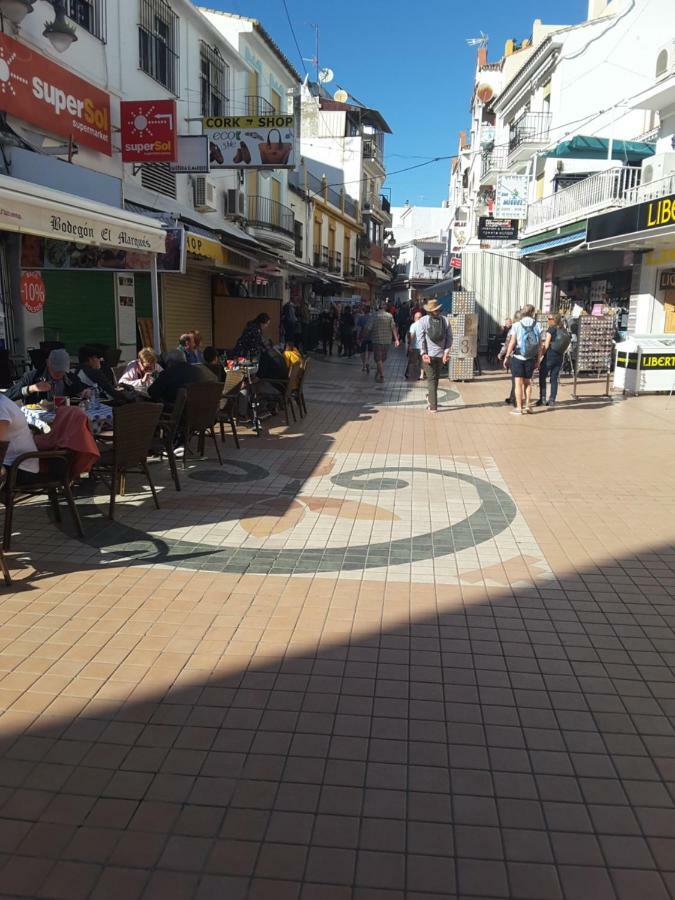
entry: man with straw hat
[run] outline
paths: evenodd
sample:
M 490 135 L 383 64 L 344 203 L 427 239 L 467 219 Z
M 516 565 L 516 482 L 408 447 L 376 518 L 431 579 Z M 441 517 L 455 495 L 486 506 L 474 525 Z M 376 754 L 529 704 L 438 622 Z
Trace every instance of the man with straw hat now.
M 428 383 L 427 408 L 430 412 L 437 412 L 437 393 L 439 380 L 442 368 L 448 361 L 452 344 L 452 331 L 440 305 L 435 298 L 424 304 L 425 315 L 420 319 L 417 325 L 418 346 L 421 356 Z

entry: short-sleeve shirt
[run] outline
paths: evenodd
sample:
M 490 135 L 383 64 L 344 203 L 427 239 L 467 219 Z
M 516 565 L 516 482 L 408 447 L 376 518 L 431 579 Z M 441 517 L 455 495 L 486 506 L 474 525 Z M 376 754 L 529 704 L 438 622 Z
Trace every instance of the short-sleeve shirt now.
M 515 337 L 516 342 L 515 347 L 514 357 L 521 360 L 526 360 L 520 351 L 522 345 L 523 335 L 523 331 L 527 328 L 532 328 L 537 340 L 541 341 L 541 327 L 537 324 L 535 320 L 530 317 L 526 318 L 515 323 L 512 328 L 512 333 Z
M 409 350 L 418 350 L 417 323 L 418 322 L 414 322 L 410 325 L 409 332 L 410 337 L 409 342 Z
M 27 422 L 20 408 L 3 394 L 0 394 L 0 421 L 9 423 L 7 438 L 9 445 L 5 456 L 4 465 L 9 466 L 20 456 L 26 453 L 36 452 L 37 448 Z M 32 473 L 39 473 L 39 462 L 36 458 L 20 464 L 20 469 Z
M 393 318 L 390 313 L 380 310 L 371 316 L 371 327 L 370 338 L 373 344 L 388 345 L 391 343 L 393 334 Z

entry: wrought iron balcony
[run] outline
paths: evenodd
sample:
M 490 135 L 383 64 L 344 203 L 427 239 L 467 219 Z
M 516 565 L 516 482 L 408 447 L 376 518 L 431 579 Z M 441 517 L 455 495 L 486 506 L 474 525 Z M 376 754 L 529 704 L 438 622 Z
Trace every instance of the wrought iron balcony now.
M 245 99 L 246 115 L 252 116 L 259 115 L 271 115 L 277 112 L 272 104 L 263 97 L 255 95 L 247 95 Z
M 512 164 L 528 158 L 537 150 L 544 146 L 548 139 L 551 123 L 551 114 L 542 112 L 538 113 L 527 112 L 518 119 L 513 125 L 510 134 L 508 163 Z
M 391 210 L 391 206 L 390 201 L 386 196 L 382 195 L 380 198 L 382 211 L 389 214 Z
M 326 246 L 314 246 L 314 266 L 318 268 L 324 268 L 328 269 L 330 265 L 330 261 L 329 248 Z
M 328 268 L 331 272 L 340 274 L 342 270 L 342 257 L 341 253 L 336 251 L 332 254 L 329 253 L 328 262 Z
M 491 150 L 487 151 L 482 154 L 481 165 L 481 173 L 480 180 L 481 184 L 493 184 L 496 180 L 497 175 L 508 170 L 508 147 L 505 145 L 495 147 Z
M 272 199 L 258 196 L 252 195 L 247 198 L 248 220 L 249 225 L 258 228 L 279 232 L 295 239 L 295 217 L 292 209 Z

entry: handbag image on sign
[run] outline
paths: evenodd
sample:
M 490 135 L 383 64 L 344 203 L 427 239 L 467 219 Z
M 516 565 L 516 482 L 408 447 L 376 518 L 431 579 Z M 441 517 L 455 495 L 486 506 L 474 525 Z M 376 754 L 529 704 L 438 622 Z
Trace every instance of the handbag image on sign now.
M 268 135 L 267 141 L 259 144 L 260 159 L 263 164 L 280 165 L 285 165 L 288 161 L 293 147 L 293 143 L 283 143 L 279 129 L 271 129 Z M 278 136 L 278 141 L 273 143 L 271 140 L 271 136 L 274 131 Z

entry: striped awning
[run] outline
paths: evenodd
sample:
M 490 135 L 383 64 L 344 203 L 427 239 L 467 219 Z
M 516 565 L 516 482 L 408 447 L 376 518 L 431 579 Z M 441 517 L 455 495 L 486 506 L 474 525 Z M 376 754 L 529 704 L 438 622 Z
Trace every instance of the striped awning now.
M 518 256 L 522 257 L 549 250 L 558 247 L 567 246 L 580 243 L 586 239 L 586 229 L 578 231 L 530 245 L 519 249 Z

